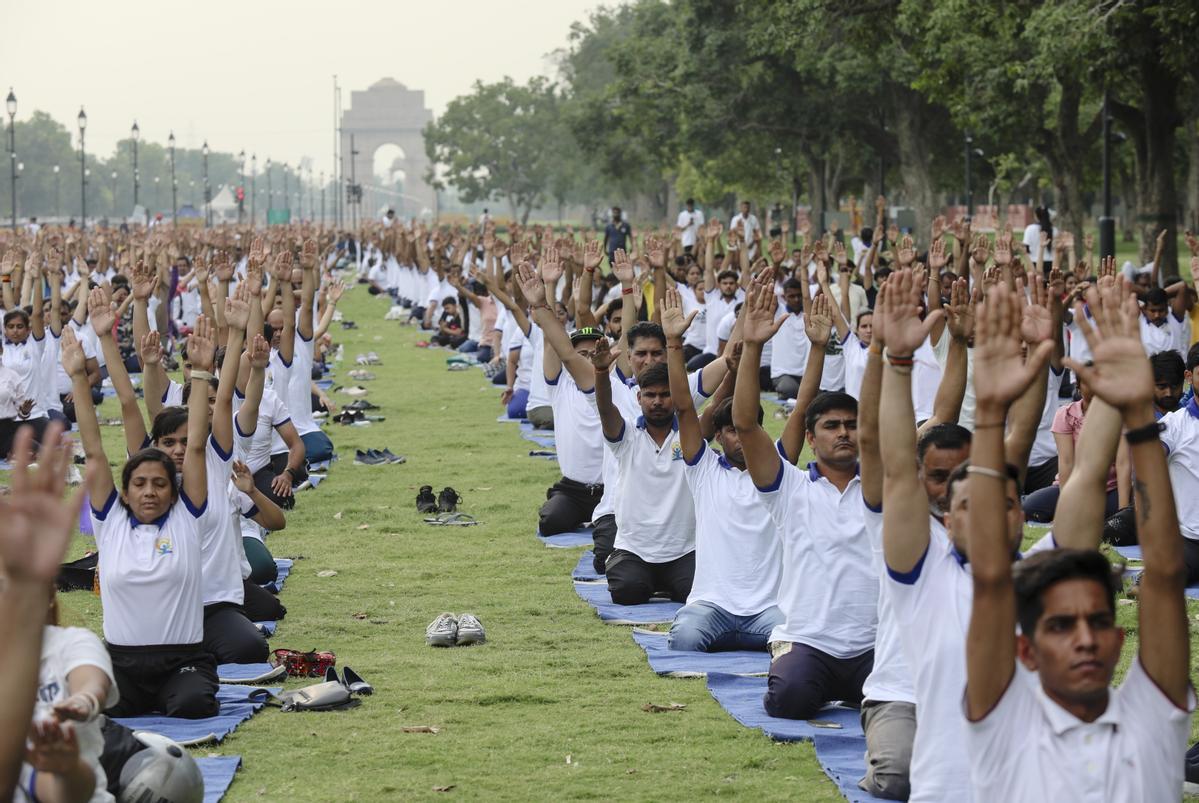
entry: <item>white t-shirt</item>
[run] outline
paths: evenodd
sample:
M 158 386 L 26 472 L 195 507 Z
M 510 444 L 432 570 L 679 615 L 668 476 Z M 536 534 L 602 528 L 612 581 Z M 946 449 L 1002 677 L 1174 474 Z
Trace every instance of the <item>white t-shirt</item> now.
M 286 405 L 272 389 L 264 389 L 259 407 L 255 429 L 243 448 L 242 434 L 237 423 L 235 410 L 235 426 L 238 430 L 238 458 L 244 462 L 253 474 L 268 464 L 274 451 L 274 438 L 278 437 L 275 429 L 291 421 Z M 235 398 L 240 398 L 240 394 L 235 391 Z
M 1184 537 L 1199 541 L 1199 408 L 1193 398 L 1183 407 L 1164 416 L 1160 422 L 1165 426 L 1160 436 L 1168 455 L 1168 467 L 1180 531 Z
M 550 406 L 551 402 L 549 391 L 543 368 L 544 364 L 544 349 L 545 345 L 543 332 L 536 324 L 530 321 L 530 330 L 526 338 L 531 345 L 530 354 L 526 355 L 522 349 L 522 357 L 530 356 L 529 377 L 529 397 L 527 403 L 527 409 Z
M 815 463 L 799 469 L 782 456 L 778 475 L 770 485 L 758 488 L 760 498 L 777 524 L 782 543 L 784 569 L 779 592 L 779 606 L 787 619 L 771 633 L 770 641 L 799 642 L 838 658 L 853 658 L 875 648 L 879 581 L 872 568 L 872 548 L 864 524 L 860 478 L 855 476 L 842 492 L 821 474 Z
M 289 411 L 298 433 L 302 435 L 320 431 L 320 427 L 313 418 L 312 401 L 312 373 L 315 343 L 313 337 L 306 340 L 296 331 L 293 361 L 289 370 L 287 402 Z
M 695 246 L 698 228 L 705 223 L 704 213 L 700 210 L 688 211 L 685 207 L 679 214 L 675 225 L 681 229 L 681 242 L 684 247 Z
M 782 574 L 782 547 L 775 523 L 761 504 L 749 473 L 733 466 L 705 442 L 701 442 L 700 450 L 693 461 L 686 461 L 685 475 L 695 506 L 695 538 L 696 560 L 693 584 L 686 603 L 707 602 L 737 616 L 753 616 L 777 604 L 779 582 Z
M 563 476 L 576 482 L 589 485 L 603 483 L 603 457 L 605 453 L 602 428 L 595 405 L 587 399 L 594 394 L 594 389 L 584 392 L 579 389 L 569 371 L 562 367 L 558 376 L 547 382 L 548 393 L 554 416 L 557 459 Z
M 1187 710 L 1178 709 L 1147 674 L 1138 656 L 1121 686 L 1110 690 L 1107 708 L 1093 723 L 1083 722 L 1048 697 L 1039 683 L 1025 683 L 1015 676 L 996 705 L 983 719 L 966 725 L 970 775 L 976 801 L 1120 801 L 1124 803 L 1153 803 L 1180 799 L 1190 727 L 1190 715 L 1195 706 L 1194 691 L 1188 689 Z
M 40 406 L 46 410 L 62 411 L 62 403 L 58 388 L 56 369 L 61 366 L 61 352 L 60 345 L 61 337 L 55 335 L 47 325 L 44 336 L 42 362 L 40 370 L 41 378 L 40 384 L 41 390 Z
M 19 379 L 22 400 L 33 399 L 35 402 L 28 418 L 34 419 L 46 417 L 46 410 L 42 402 L 43 353 L 46 338 L 37 339 L 31 332 L 23 343 L 5 342 L 0 362 L 15 372 Z
M 1054 418 L 1059 405 L 1059 392 L 1064 375 L 1064 369 L 1056 371 L 1050 366 L 1045 369 L 1049 372 L 1045 402 L 1043 411 L 1029 456 L 1028 463 L 1029 467 L 1039 466 L 1058 456 L 1055 439 L 1051 430 Z
M 862 384 L 869 354 L 869 345 L 861 342 L 857 335 L 851 332 L 842 347 L 842 353 L 844 364 L 845 392 L 856 399 L 860 398 Z
M 786 315 L 786 319 L 771 339 L 773 346 L 770 358 L 771 378 L 776 379 L 785 375 L 800 376 L 804 374 L 811 344 L 805 332 L 803 312 L 790 313 L 780 308 L 779 317 Z
M 878 623 L 872 672 L 863 684 L 863 699 L 879 702 L 905 702 L 915 704 L 917 700 L 911 672 L 902 646 L 901 627 L 897 620 L 891 596 L 891 584 L 885 577 L 886 570 L 883 555 L 883 512 L 866 507 L 863 517 L 873 553 L 872 566 L 880 582 L 878 602 Z
M 1166 322 L 1161 327 L 1150 324 L 1142 314 L 1140 318 L 1141 339 L 1147 354 L 1152 356 L 1158 353 L 1174 349 L 1176 340 L 1174 328 L 1171 324 L 1173 316 L 1167 312 Z M 1181 353 L 1185 361 L 1185 349 Z
M 179 498 L 158 521 L 147 523 L 138 522 L 129 510 L 119 503 L 115 488 L 103 505 L 90 511 L 97 544 L 103 557 L 99 569 L 105 642 L 119 646 L 197 645 L 203 641 L 203 595 L 199 522 L 208 505 L 197 508 L 181 488 Z
M 683 314 L 686 319 L 693 311 L 697 313 L 684 335 L 684 345 L 705 351 L 707 339 L 706 310 L 706 302 L 697 297 L 696 290 L 679 283 L 678 288 L 682 305 Z M 702 297 L 703 292 L 701 287 L 699 292 Z
M 900 637 L 916 691 L 917 728 L 910 769 L 911 801 L 970 801 L 969 759 L 966 748 L 966 721 L 960 707 L 966 679 L 965 644 L 972 606 L 973 582 L 964 558 L 954 549 L 941 522 L 930 516 L 930 543 L 922 560 L 909 572 L 901 575 L 888 568 L 886 582 L 900 632 Z
M 1025 230 L 1023 238 L 1023 243 L 1029 250 L 1029 254 L 1031 261 L 1035 264 L 1040 246 L 1040 236 L 1043 228 L 1035 222 L 1028 225 Z M 1046 264 L 1054 261 L 1054 250 L 1053 250 L 1052 242 L 1045 248 L 1043 260 Z
M 915 421 L 924 421 L 931 417 L 934 411 L 935 399 L 942 377 L 942 369 L 935 350 L 929 339 L 926 339 L 913 355 L 914 363 L 911 382 Z M 941 340 L 946 342 L 947 334 L 943 331 Z
M 72 318 L 67 324 L 75 335 L 83 351 L 85 359 L 97 359 L 97 354 L 94 332 L 89 324 L 79 325 Z M 54 383 L 59 396 L 71 393 L 73 389 L 72 380 L 61 364 L 61 359 L 57 359 L 55 365 L 54 374 L 56 378 Z M 59 343 L 59 358 L 61 353 Z
M 717 355 L 719 348 L 719 341 L 718 326 L 725 315 L 733 311 L 744 298 L 744 291 L 739 287 L 731 299 L 725 299 L 719 289 L 705 292 L 706 301 L 705 326 L 707 331 L 705 351 L 710 354 Z
M 119 694 L 108 652 L 99 638 L 89 630 L 76 627 L 61 627 L 48 625 L 44 628 L 40 663 L 37 696 L 33 716 L 34 721 L 54 720 L 53 706 L 70 698 L 68 677 L 75 669 L 86 666 L 96 667 L 106 674 L 110 684 L 107 698 L 98 701 L 103 711 L 119 702 Z M 89 722 L 70 722 L 64 726 L 73 729 L 78 743 L 80 758 L 91 767 L 96 779 L 96 786 L 88 803 L 100 803 L 114 800 L 107 790 L 107 777 L 100 763 L 100 756 L 104 746 L 100 718 Z M 36 774 L 31 766 L 23 763 L 13 800 L 22 803 L 36 799 L 28 793 L 31 782 L 36 788 Z
M 615 440 L 605 439 L 618 464 L 619 484 L 615 499 L 616 535 L 615 548 L 632 552 L 648 563 L 666 563 L 695 550 L 695 517 L 692 497 L 684 475 L 684 463 L 675 425 L 660 447 L 647 432 L 643 417 L 634 418 L 625 417 L 621 432 Z
M 208 484 L 208 501 L 204 514 L 198 522 L 202 557 L 203 598 L 204 605 L 225 602 L 241 605 L 244 601 L 244 588 L 241 581 L 240 556 L 240 533 L 234 529 L 234 511 L 230 493 L 232 470 L 232 453 L 223 452 L 210 434 L 206 446 L 206 464 Z

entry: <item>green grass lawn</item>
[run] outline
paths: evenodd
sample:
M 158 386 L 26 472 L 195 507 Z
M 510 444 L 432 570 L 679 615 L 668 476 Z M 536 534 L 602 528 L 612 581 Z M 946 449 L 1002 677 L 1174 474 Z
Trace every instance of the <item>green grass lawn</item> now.
M 444 351 L 413 348 L 417 331 L 381 319 L 388 306 L 356 287 L 341 304 L 346 316 L 361 329 L 335 333 L 348 358 L 338 368 L 343 376 L 357 353 L 374 349 L 383 360 L 369 395 L 387 421 L 362 428 L 330 425 L 341 458 L 319 489 L 302 493 L 285 530 L 268 538 L 273 554 L 299 558 L 281 596 L 289 611 L 271 646 L 332 650 L 378 689 L 355 711 L 288 715 L 272 709 L 255 716 L 219 746 L 196 751 L 244 757 L 227 800 L 369 800 L 440 798 L 434 787 L 454 786 L 449 794 L 476 799 L 693 799 L 719 796 L 767 799 L 838 800 L 835 789 L 818 768 L 811 745 L 780 745 L 734 722 L 710 697 L 703 681 L 655 677 L 626 628 L 604 625 L 573 591 L 569 575 L 581 551 L 547 549 L 534 537 L 537 508 L 555 477 L 556 463 L 532 458 L 515 425 L 497 425 L 498 394 L 478 370 L 447 373 Z M 413 500 L 421 484 L 455 487 L 464 497 L 463 508 L 483 523 L 471 529 L 424 526 Z M 475 612 L 488 630 L 488 645 L 436 650 L 424 645 L 424 627 L 446 610 Z M 86 592 L 61 595 L 65 623 L 100 628 L 100 600 Z M 355 448 L 386 447 L 409 458 L 404 465 L 369 467 L 352 465 Z M 103 428 L 110 456 L 124 453 L 118 426 Z M 648 703 L 685 703 L 682 712 L 651 714 L 640 709 Z M 407 726 L 436 726 L 440 733 L 404 733 Z M 115 402 L 106 401 L 100 416 L 119 417 Z M 80 537 L 72 557 L 91 543 Z
M 807 744 L 778 744 L 736 722 L 711 699 L 702 680 L 658 678 L 625 628 L 604 625 L 573 591 L 569 576 L 581 550 L 546 549 L 534 536 L 537 509 L 556 474 L 556 463 L 532 458 L 515 425 L 497 425 L 498 393 L 478 371 L 446 372 L 447 351 L 414 349 L 417 331 L 381 319 L 388 305 L 357 288 L 342 303 L 343 314 L 361 328 L 334 333 L 346 350 L 338 374 L 352 368 L 355 354 L 374 349 L 383 360 L 368 388 L 386 421 L 362 428 L 331 425 L 330 433 L 342 458 L 317 490 L 302 493 L 285 530 L 268 538 L 273 554 L 298 558 L 281 599 L 290 610 L 271 646 L 332 650 L 378 689 L 355 711 L 287 715 L 271 708 L 245 723 L 226 742 L 195 754 L 241 755 L 244 760 L 227 800 L 379 800 L 439 798 L 451 795 L 475 799 L 697 799 L 717 796 L 760 799 L 840 800 Z M 481 527 L 436 528 L 423 525 L 413 501 L 422 484 L 456 487 Z M 424 646 L 424 626 L 442 611 L 474 612 L 487 628 L 489 644 L 472 648 L 434 649 Z M 99 598 L 79 591 L 61 596 L 65 622 L 100 629 Z M 370 467 L 352 465 L 355 448 L 388 447 L 409 459 L 405 465 Z M 110 456 L 124 453 L 119 427 L 103 429 Z M 645 703 L 683 703 L 683 712 L 651 714 L 640 710 Z M 1120 617 L 1135 645 L 1135 606 L 1122 606 Z M 768 413 L 766 426 L 777 436 L 783 423 Z M 437 734 L 404 732 L 412 726 L 435 726 Z M 107 401 L 100 416 L 117 417 L 116 404 Z M 81 536 L 72 557 L 91 544 Z

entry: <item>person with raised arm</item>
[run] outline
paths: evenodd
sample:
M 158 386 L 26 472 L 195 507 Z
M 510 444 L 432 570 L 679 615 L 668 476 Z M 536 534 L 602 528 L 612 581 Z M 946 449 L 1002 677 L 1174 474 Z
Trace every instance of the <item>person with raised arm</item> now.
M 208 387 L 215 349 L 212 324 L 202 316 L 188 342 L 193 369 L 183 449 L 182 482 L 176 479 L 176 463 L 159 448 L 147 448 L 130 455 L 122 471 L 120 492 L 116 489 L 88 388 L 84 354 L 72 330 L 63 333 L 62 361 L 74 384 L 79 429 L 88 468 L 86 485 L 91 502 L 91 516 L 98 547 L 104 555 L 104 569 L 100 574 L 104 634 L 121 699 L 109 712 L 115 716 L 132 716 L 153 711 L 184 718 L 206 718 L 218 712 L 216 662 L 202 647 L 204 632 L 202 563 L 199 524 L 209 502 L 205 452 L 208 430 Z
M 726 399 L 714 413 L 713 430 L 722 451 L 714 452 L 709 446 L 690 394 L 683 350 L 685 333 L 698 313 L 694 310 L 684 318 L 682 298 L 675 288 L 667 288 L 662 306 L 662 323 L 667 339 L 667 364 L 679 429 L 679 440 L 686 467 L 685 473 L 695 506 L 696 534 L 696 571 L 691 593 L 672 625 L 667 641 L 669 649 L 699 651 L 740 650 L 765 650 L 772 630 L 784 621 L 776 602 L 780 576 L 782 571 L 781 546 L 774 521 L 760 503 L 745 465 L 739 439 L 732 423 L 732 399 Z M 812 316 L 813 326 L 820 325 Z
M 967 642 L 965 708 L 973 796 L 979 800 L 1063 799 L 1086 794 L 1102 800 L 1151 801 L 1179 799 L 1194 696 L 1189 677 L 1189 639 L 1184 593 L 1186 576 L 1182 545 L 1161 435 L 1164 427 L 1154 419 L 1152 376 L 1139 335 L 1139 309 L 1134 295 L 1115 283 L 1087 293 L 1091 321 L 1080 321 L 1093 359 L 1089 363 L 1067 362 L 1100 398 L 1120 412 L 1134 468 L 1137 523 L 1144 564 L 1139 596 L 1139 650 L 1123 683 L 1110 687 L 1125 635 L 1116 624 L 1114 589 L 1110 563 L 1095 549 L 1060 549 L 1034 554 L 1013 570 L 1005 529 L 1013 502 L 1000 432 L 976 432 L 969 471 L 969 539 L 973 571 L 973 599 Z M 1026 374 L 1041 367 L 1033 356 L 1021 367 L 1019 352 L 1020 301 L 1002 286 L 992 291 L 979 321 L 978 356 L 1002 372 L 983 379 L 976 373 L 979 422 L 1002 421 Z M 1016 677 L 1017 661 L 1035 675 L 1031 683 Z
M 733 402 L 733 423 L 739 437 L 747 469 L 782 538 L 783 571 L 778 600 L 786 621 L 771 633 L 772 660 L 764 708 L 771 716 L 809 720 L 830 700 L 839 699 L 854 705 L 862 700 L 862 684 L 871 671 L 875 636 L 878 581 L 871 568 L 871 552 L 862 517 L 863 504 L 857 462 L 857 401 L 843 393 L 815 394 L 821 379 L 824 356 L 823 347 L 811 349 L 795 409 L 778 444 L 773 444 L 758 420 L 758 368 L 762 346 L 782 325 L 773 286 L 754 287 L 743 307 L 743 350 Z M 817 458 L 802 470 L 793 465 L 803 446 L 802 432 Z M 826 298 L 820 302 L 825 317 L 829 316 Z

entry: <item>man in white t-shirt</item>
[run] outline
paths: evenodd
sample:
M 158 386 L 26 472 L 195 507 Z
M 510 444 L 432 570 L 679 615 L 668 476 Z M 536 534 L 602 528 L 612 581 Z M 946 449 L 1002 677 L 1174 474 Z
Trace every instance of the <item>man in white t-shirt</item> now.
M 664 592 L 674 601 L 684 602 L 691 591 L 695 567 L 695 519 L 693 501 L 686 480 L 667 367 L 659 363 L 646 368 L 638 376 L 637 397 L 642 414 L 635 419 L 624 416 L 613 401 L 613 388 L 609 369 L 616 360 L 605 339 L 597 342 L 592 359 L 595 370 L 594 400 L 607 446 L 618 463 L 618 487 L 615 496 L 616 543 L 605 565 L 611 599 L 617 604 L 634 605 L 648 602 L 655 593 Z
M 739 212 L 731 218 L 729 225 L 729 232 L 734 231 L 741 227 L 740 235 L 742 240 L 749 251 L 749 255 L 752 260 L 756 254 L 758 244 L 761 238 L 761 225 L 758 219 L 751 211 L 751 205 L 749 201 L 741 201 L 739 208 Z
M 696 314 L 685 317 L 679 292 L 669 287 L 662 305 L 662 325 L 667 337 L 668 369 L 679 428 L 679 439 L 686 467 L 685 473 L 695 506 L 696 534 L 696 567 L 693 585 L 685 607 L 679 611 L 668 635 L 668 647 L 675 650 L 708 651 L 745 649 L 765 650 L 772 630 L 784 622 L 776 602 L 782 566 L 781 543 L 769 513 L 760 503 L 750 475 L 746 471 L 740 441 L 732 422 L 731 398 L 723 401 L 712 417 L 712 427 L 722 452 L 716 453 L 708 446 L 690 392 L 683 351 L 684 333 Z
M 776 316 L 777 301 L 773 287 L 761 287 L 750 294 L 743 309 L 743 351 L 734 394 L 733 418 L 749 473 L 780 534 L 784 567 L 778 599 L 785 621 L 771 633 L 772 660 L 764 707 L 769 716 L 810 720 L 831 699 L 856 704 L 862 699 L 862 685 L 872 669 L 877 618 L 878 579 L 872 569 L 871 545 L 865 529 L 857 447 L 857 401 L 843 393 L 817 393 L 822 371 L 823 344 L 811 350 L 796 406 L 778 443 L 773 443 L 758 421 L 759 398 L 755 366 L 764 344 L 782 323 Z M 815 300 L 808 319 L 831 321 L 826 295 Z M 795 467 L 804 440 L 803 431 L 816 459 L 804 469 Z
M 810 343 L 804 332 L 803 298 L 804 284 L 794 278 L 788 278 L 783 285 L 783 296 L 786 318 L 771 340 L 773 346 L 770 359 L 770 372 L 774 390 L 784 399 L 795 399 L 802 380 L 803 369 L 807 362 Z
M 978 331 L 991 334 L 976 343 L 977 426 L 971 454 L 968 522 L 973 594 L 967 645 L 964 708 L 972 790 L 977 801 L 1084 799 L 1134 801 L 1178 800 L 1195 697 L 1189 678 L 1190 661 L 1183 549 L 1165 455 L 1160 445 L 1161 426 L 1154 418 L 1152 374 L 1136 333 L 1139 315 L 1120 287 L 1110 287 L 1088 293 L 1098 332 L 1086 327 L 1093 363 L 1069 365 L 1099 398 L 1119 410 L 1134 470 L 1138 533 L 1144 564 L 1139 596 L 1139 651 L 1120 687 L 1110 688 L 1125 636 L 1116 623 L 1115 587 L 1109 562 L 1095 549 L 1059 549 L 1033 555 L 1013 570 L 1005 537 L 1014 485 L 1005 477 L 1002 428 L 986 425 L 1002 419 L 1021 391 L 1020 378 L 1039 366 L 1033 355 L 1021 366 L 1018 331 L 1020 302 L 1001 285 L 989 295 Z M 1017 676 L 1017 662 L 1034 675 L 1028 682 Z M 1055 537 L 1070 535 L 1055 527 Z
M 685 209 L 680 211 L 676 223 L 676 228 L 680 232 L 684 253 L 691 254 L 695 246 L 699 227 L 704 225 L 705 219 L 702 211 L 696 210 L 694 199 L 688 198 L 685 203 Z

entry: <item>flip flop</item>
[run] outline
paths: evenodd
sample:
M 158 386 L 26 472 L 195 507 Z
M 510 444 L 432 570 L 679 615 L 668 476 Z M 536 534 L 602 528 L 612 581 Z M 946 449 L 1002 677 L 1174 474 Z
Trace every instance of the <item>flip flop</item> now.
M 435 526 L 473 526 L 479 523 L 474 517 L 468 514 L 460 512 L 453 513 L 443 513 L 433 518 L 425 518 L 424 523 Z

